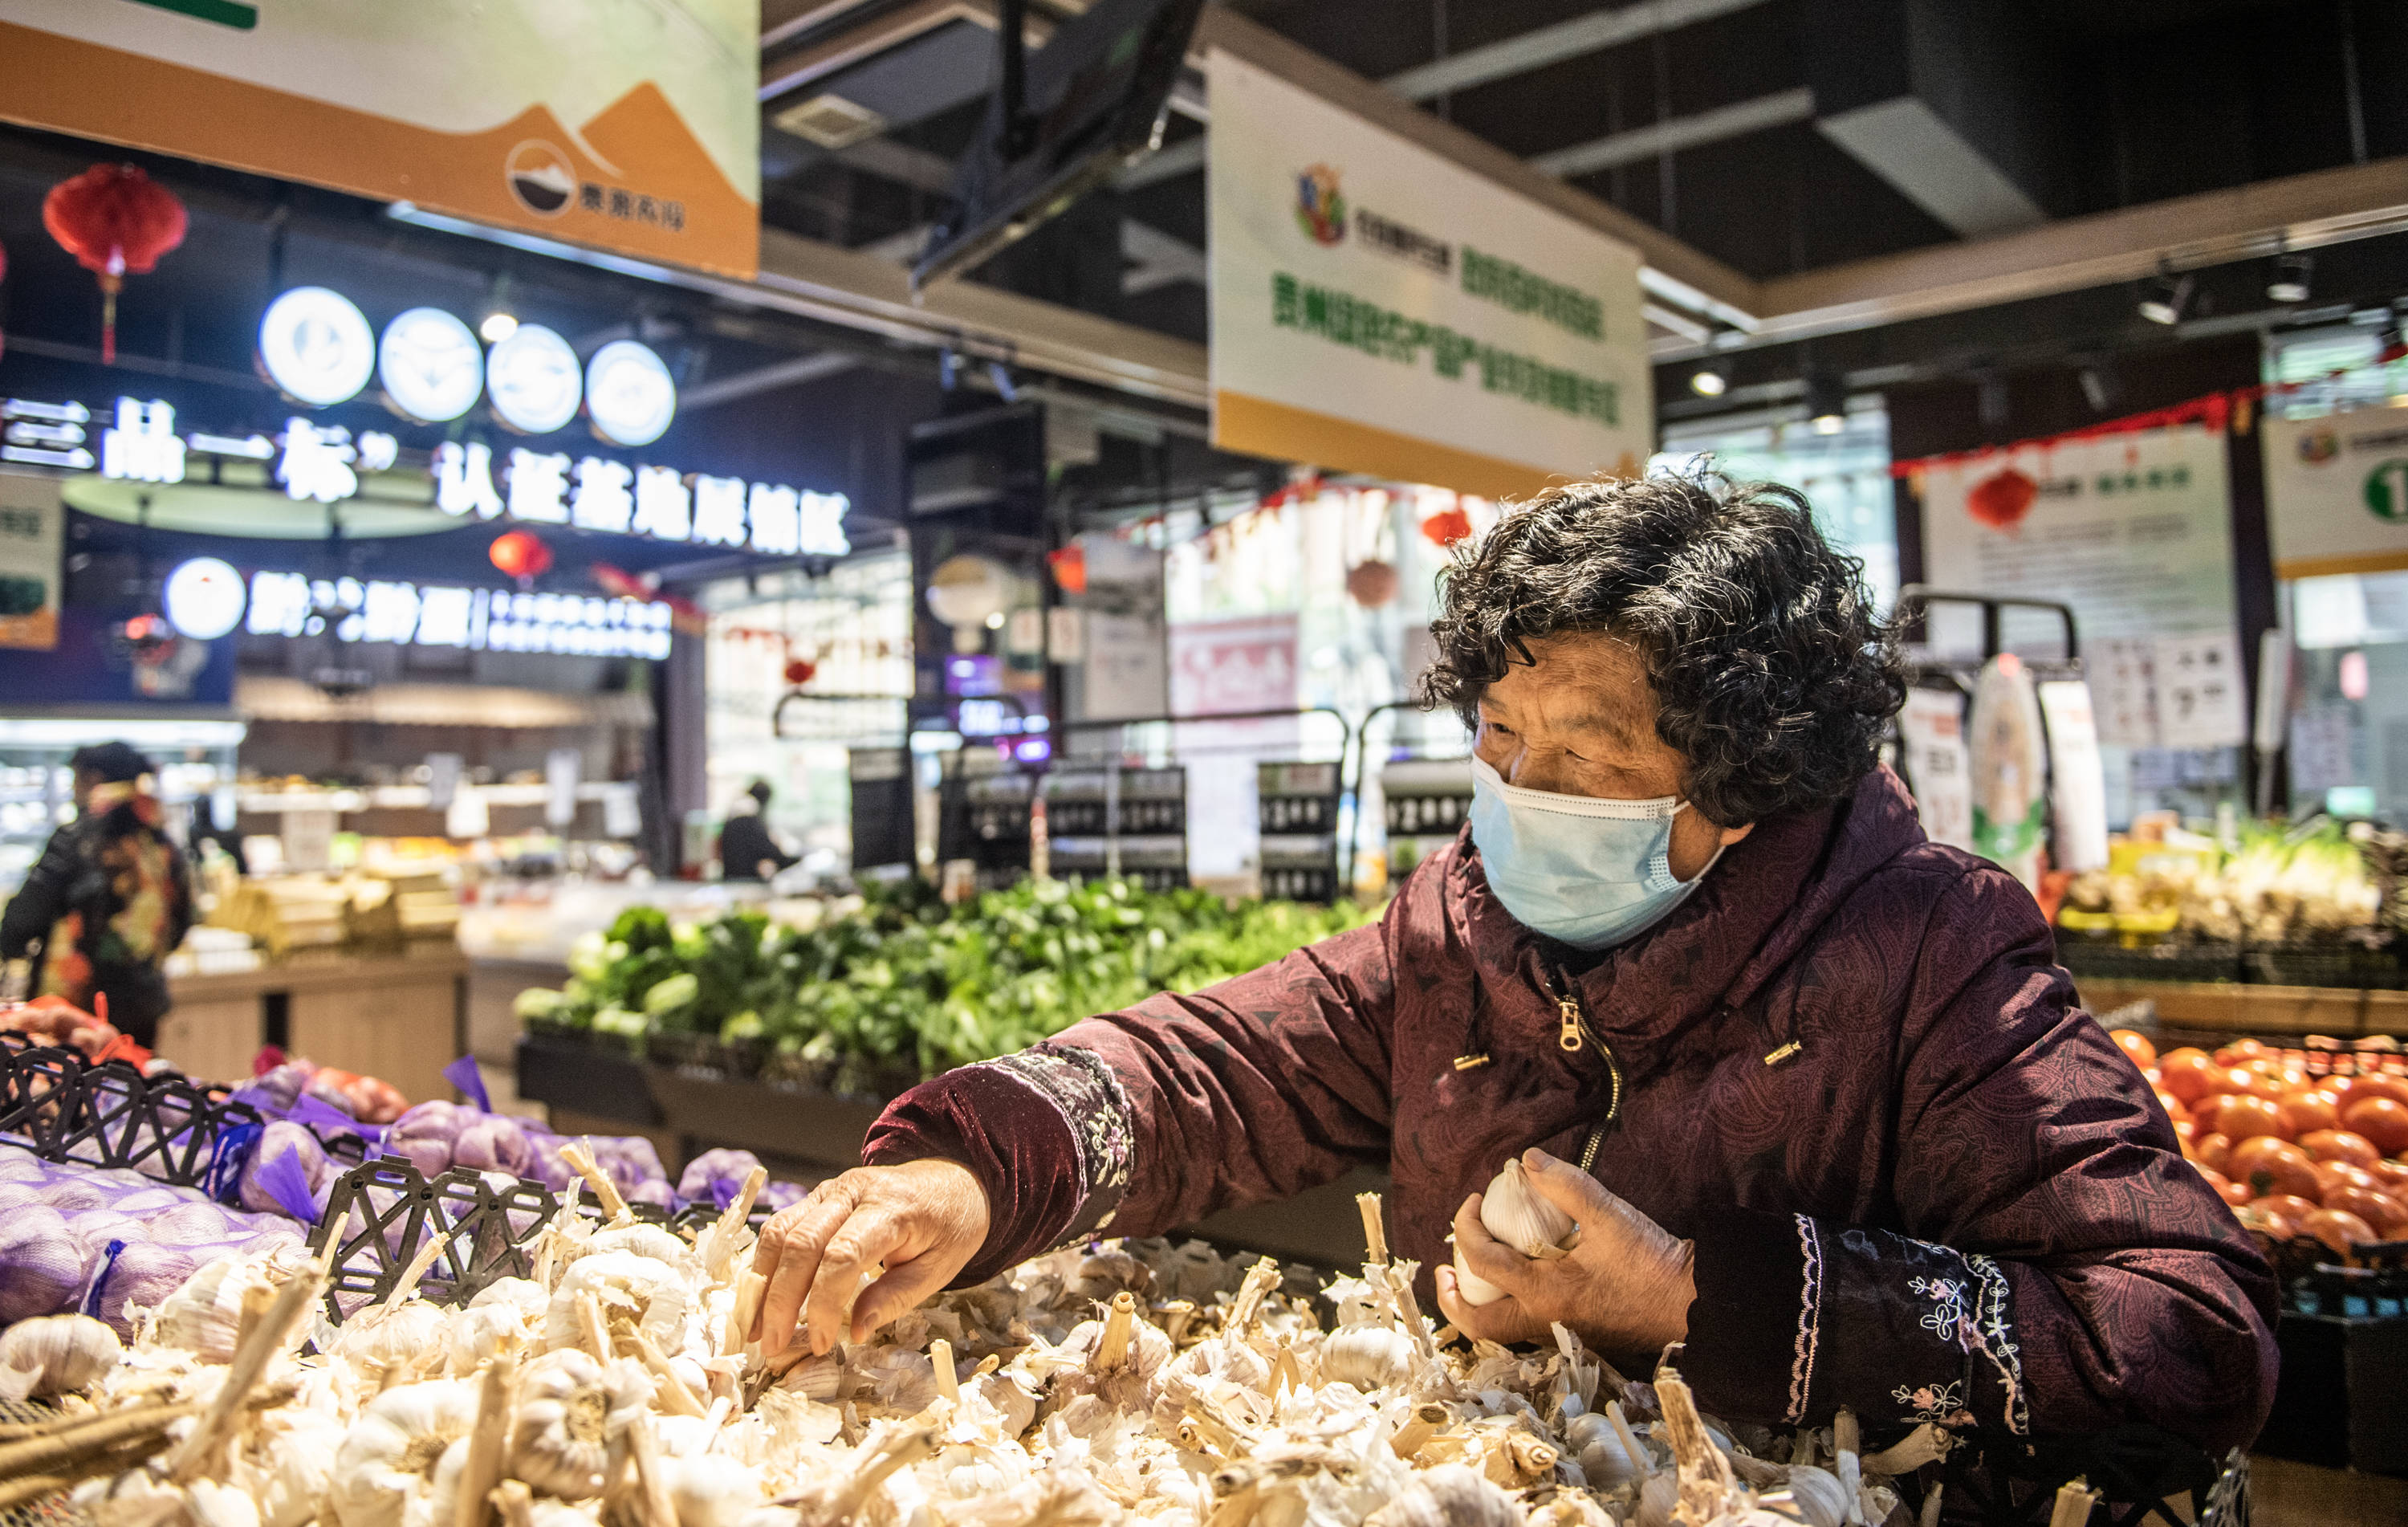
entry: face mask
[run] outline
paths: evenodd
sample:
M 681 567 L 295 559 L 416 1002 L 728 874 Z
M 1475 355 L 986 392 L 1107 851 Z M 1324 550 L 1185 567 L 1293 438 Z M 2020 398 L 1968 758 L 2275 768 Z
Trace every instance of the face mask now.
M 1688 803 L 1673 797 L 1644 800 L 1594 799 L 1533 790 L 1507 784 L 1492 766 L 1475 757 L 1470 826 L 1489 886 L 1511 915 L 1533 930 L 1583 950 L 1599 950 L 1627 941 L 1662 919 L 1683 901 L 1704 873 L 1684 884 L 1670 871 L 1668 854 L 1672 821 Z

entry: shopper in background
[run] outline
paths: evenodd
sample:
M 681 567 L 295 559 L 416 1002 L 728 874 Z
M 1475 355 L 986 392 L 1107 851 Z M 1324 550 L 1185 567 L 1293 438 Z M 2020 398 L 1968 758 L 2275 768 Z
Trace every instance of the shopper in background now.
M 110 742 L 79 749 L 70 757 L 79 815 L 54 831 L 40 857 L 0 917 L 0 959 L 35 958 L 34 995 L 54 996 L 93 1012 L 95 994 L 106 994 L 106 1020 L 145 1048 L 155 1048 L 158 1024 L 172 1003 L 161 966 L 192 926 L 193 894 L 184 855 L 162 829 L 162 811 L 150 761 L 126 742 Z
M 766 780 L 755 780 L 745 793 L 753 803 L 752 810 L 732 814 L 724 826 L 719 844 L 724 877 L 732 880 L 767 880 L 798 861 L 796 857 L 781 847 L 767 824 L 767 813 L 773 792 Z
M 1556 1322 L 1637 1374 L 1669 1348 L 1708 1408 L 1735 1421 L 1819 1426 L 1846 1405 L 1880 1436 L 1926 1421 L 2015 1439 L 2148 1422 L 2219 1453 L 2254 1436 L 2273 1397 L 2275 1281 L 2220 1197 L 2187 1162 L 2151 1088 L 2079 1003 L 2032 896 L 1995 864 L 1926 841 L 1911 800 L 1878 751 L 1904 693 L 1896 638 L 1869 606 L 1859 563 L 1828 545 L 1794 490 L 1667 475 L 1551 488 L 1461 550 L 1444 580 L 1427 693 L 1473 727 L 1475 797 L 1465 834 L 1412 872 L 1382 920 L 1207 990 L 1086 1021 L 1021 1054 L 952 1072 L 896 1099 L 866 1139 L 865 1161 L 764 1228 L 764 1341 L 856 1339 L 930 1294 L 1094 1234 L 1155 1235 L 1226 1208 L 1294 1194 L 1366 1165 L 1392 1173 L 1390 1236 L 1448 1321 L 1471 1337 L 1550 1346 Z M 1526 1257 L 1484 1225 L 1481 1192 L 1512 1159 L 1581 1232 L 1567 1256 Z

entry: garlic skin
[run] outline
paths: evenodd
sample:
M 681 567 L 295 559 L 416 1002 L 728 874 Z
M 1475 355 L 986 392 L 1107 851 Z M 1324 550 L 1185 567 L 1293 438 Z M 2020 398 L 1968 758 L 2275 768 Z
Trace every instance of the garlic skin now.
M 264 1266 L 254 1259 L 221 1258 L 196 1270 L 161 1304 L 154 1332 L 154 1340 L 190 1352 L 208 1363 L 231 1362 L 244 1300 L 249 1290 L 270 1287 Z
M 652 1392 L 652 1376 L 638 1363 L 624 1359 L 606 1367 L 580 1349 L 561 1348 L 535 1360 L 521 1375 L 518 1410 L 507 1454 L 509 1472 L 537 1489 L 568 1502 L 587 1499 L 602 1491 L 609 1458 L 609 1440 L 648 1409 Z
M 1524 1516 L 1512 1497 L 1472 1470 L 1460 1464 L 1444 1464 L 1421 1471 L 1389 1502 L 1365 1519 L 1365 1527 L 1523 1527 Z
M 507 1277 L 497 1279 L 481 1289 L 470 1300 L 467 1307 L 473 1309 L 502 1305 L 514 1309 L 530 1325 L 539 1323 L 545 1315 L 550 1296 L 542 1285 L 526 1278 Z
M 1785 1487 L 1791 1500 L 1788 1514 L 1796 1516 L 1810 1527 L 1845 1527 L 1850 1505 L 1849 1491 L 1837 1476 L 1814 1466 L 1800 1465 L 1790 1468 Z M 1768 1503 L 1777 1508 L 1781 1503 L 1769 1497 Z
M 1534 1188 L 1518 1157 L 1508 1160 L 1483 1194 L 1480 1218 L 1490 1234 L 1527 1258 L 1547 1259 L 1560 1257 L 1576 1243 L 1578 1227 L 1572 1218 Z M 1470 1272 L 1458 1246 L 1454 1257 L 1458 1291 L 1464 1303 L 1475 1307 L 1505 1298 L 1505 1291 Z
M 111 1328 L 86 1316 L 69 1314 L 38 1318 L 20 1323 L 0 1333 L 0 1397 L 20 1401 L 30 1396 L 48 1398 L 82 1390 L 118 1362 L 124 1350 Z
M 413 1527 L 411 1507 L 416 1502 L 422 1510 L 445 1451 L 472 1429 L 477 1410 L 477 1390 L 470 1383 L 437 1380 L 391 1388 L 369 1403 L 346 1433 L 335 1461 L 332 1482 L 326 1499 L 341 1527 Z
M 322 1501 L 333 1479 L 334 1468 L 347 1430 L 337 1419 L 323 1412 L 296 1406 L 280 1413 L 286 1423 L 263 1440 L 267 1473 L 257 1492 L 262 1527 L 304 1527 L 318 1517 Z
M 681 1527 L 731 1527 L 761 1505 L 764 1497 L 762 1471 L 722 1457 L 703 1456 L 665 1460 L 669 1495 Z
M 448 1358 L 451 1319 L 450 1312 L 418 1298 L 372 1309 L 344 1326 L 334 1346 L 337 1352 L 383 1384 L 408 1382 L 443 1371 Z
M 522 1352 L 531 1341 L 526 1318 L 510 1304 L 500 1302 L 464 1308 L 452 1317 L 448 1336 L 451 1374 L 462 1377 L 474 1376 L 486 1362 L 502 1354 Z

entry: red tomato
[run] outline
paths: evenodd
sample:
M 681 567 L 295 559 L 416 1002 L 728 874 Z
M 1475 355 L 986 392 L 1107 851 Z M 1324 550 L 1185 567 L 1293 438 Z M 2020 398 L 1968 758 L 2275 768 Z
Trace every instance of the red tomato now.
M 2162 1085 L 2190 1106 L 2196 1106 L 2200 1099 L 2207 1095 L 2210 1075 L 2218 1072 L 2212 1059 L 2205 1052 L 2193 1047 L 2183 1047 L 2160 1058 L 2159 1070 Z
M 2171 1119 L 2178 1123 L 2193 1116 L 2188 1107 L 2174 1094 L 2161 1087 L 2156 1087 L 2153 1091 Z
M 2279 1105 L 2269 1099 L 2245 1095 L 2230 1095 L 2220 1100 L 2212 1116 L 2215 1131 L 2226 1135 L 2236 1144 L 2259 1136 L 2286 1137 L 2286 1132 Z
M 2240 1064 L 2243 1060 L 2272 1053 L 2265 1044 L 2254 1038 L 2243 1038 L 2224 1046 L 2214 1053 L 2214 1059 L 2217 1064 L 2229 1067 Z
M 2326 1085 L 2342 1097 L 2344 1115 L 2351 1104 L 2369 1098 L 2385 1097 L 2408 1104 L 2408 1079 L 2375 1073 L 2329 1080 Z
M 2320 1162 L 2340 1161 L 2370 1170 L 2383 1160 L 2381 1153 L 2363 1136 L 2347 1131 L 2328 1128 L 2299 1136 L 2297 1142 L 2313 1159 Z
M 2378 1160 L 2367 1168 L 2383 1186 L 2384 1190 L 2397 1194 L 2408 1193 L 2408 1161 Z
M 2245 1186 L 2232 1183 L 2219 1173 L 2200 1168 L 2201 1175 L 2230 1206 L 2239 1207 L 2253 1203 L 2253 1196 Z
M 2392 1196 L 2375 1189 L 2354 1186 L 2335 1188 L 2326 1198 L 2326 1208 L 2356 1215 L 2376 1230 L 2379 1238 L 2389 1241 L 2408 1232 L 2408 1207 Z
M 2196 1121 L 2186 1116 L 2172 1120 L 2172 1127 L 2186 1156 L 2190 1153 L 2193 1142 L 2199 1137 Z
M 2147 1070 L 2157 1062 L 2157 1052 L 2154 1043 L 2145 1036 L 2134 1030 L 2118 1029 L 2111 1031 L 2111 1037 L 2135 1065 Z
M 2236 1208 L 2235 1215 L 2244 1228 L 2276 1242 L 2288 1241 L 2295 1232 L 2292 1218 L 2266 1207 L 2266 1201 L 2259 1201 Z
M 2408 1103 L 2386 1095 L 2363 1096 L 2362 1089 L 2343 1108 L 2343 1127 L 2365 1137 L 2384 1154 L 2396 1154 L 2408 1149 Z
M 2358 1216 L 2344 1211 L 2320 1209 L 2299 1219 L 2295 1229 L 2301 1234 L 2314 1238 L 2337 1254 L 2347 1258 L 2352 1246 L 2374 1243 L 2378 1238 L 2374 1231 Z
M 2342 1187 L 2379 1189 L 2379 1180 L 2364 1169 L 2344 1161 L 2318 1161 L 2311 1165 L 2319 1188 L 2317 1196 L 2320 1203 L 2329 1203 L 2331 1192 Z
M 2232 1143 L 2229 1138 L 2220 1133 L 2212 1132 L 2198 1137 L 2191 1154 L 2196 1163 L 2216 1171 L 2229 1173 L 2228 1162 L 2232 1147 Z
M 2314 1163 L 2299 1146 L 2272 1136 L 2258 1136 L 2234 1145 L 2223 1171 L 2228 1177 L 2249 1186 L 2257 1195 L 2290 1194 L 2313 1200 L 2321 1194 Z
M 2339 1102 L 2332 1094 L 2316 1089 L 2300 1089 L 2286 1094 L 2280 1103 L 2285 1121 L 2295 1139 L 2302 1139 L 2314 1131 L 2336 1130 L 2339 1124 Z
M 2253 1201 L 2253 1206 L 2277 1216 L 2295 1229 L 2300 1219 L 2320 1207 L 2314 1201 L 2296 1195 L 2267 1195 Z

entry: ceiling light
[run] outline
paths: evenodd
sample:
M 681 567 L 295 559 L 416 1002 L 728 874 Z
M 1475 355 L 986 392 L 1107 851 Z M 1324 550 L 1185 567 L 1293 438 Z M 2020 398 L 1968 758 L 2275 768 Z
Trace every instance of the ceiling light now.
M 1827 436 L 1841 434 L 1846 426 L 1846 396 L 1844 385 L 1838 377 L 1823 372 L 1810 372 L 1803 376 L 1805 407 L 1814 433 Z
M 2311 295 L 2312 261 L 2311 256 L 2300 253 L 2286 253 L 2276 257 L 2274 273 L 2266 289 L 2266 298 L 2276 303 L 2293 304 L 2306 302 Z
M 2168 277 L 2159 277 L 2150 295 L 2138 304 L 2137 311 L 2141 317 L 2155 324 L 2171 326 L 2180 322 L 2189 302 L 2193 288 L 2192 277 L 2185 276 L 2178 280 Z
M 514 315 L 505 310 L 496 310 L 488 313 L 480 324 L 479 334 L 488 344 L 497 344 L 509 338 L 519 328 L 519 322 Z
M 1689 380 L 1690 390 L 1702 397 L 1719 397 L 1727 392 L 1728 384 L 1727 378 L 1720 371 L 1712 367 L 1703 367 L 1693 373 Z

